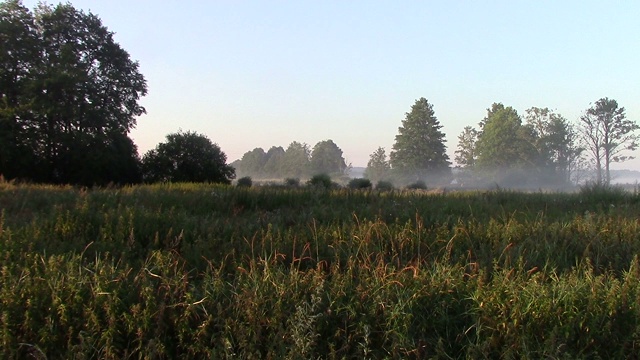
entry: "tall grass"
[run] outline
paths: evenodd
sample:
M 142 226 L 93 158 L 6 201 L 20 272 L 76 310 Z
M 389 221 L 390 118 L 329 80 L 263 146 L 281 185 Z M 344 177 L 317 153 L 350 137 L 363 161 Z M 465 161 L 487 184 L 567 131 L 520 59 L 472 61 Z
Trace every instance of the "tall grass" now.
M 154 185 L 94 190 L 2 183 L 0 195 L 0 358 L 61 358 L 279 358 L 290 359 L 327 358 L 627 358 L 635 356 L 640 345 L 640 265 L 639 196 L 631 193 L 568 194 L 522 193 L 499 191 L 429 194 L 406 191 L 383 192 L 297 188 L 239 187 L 187 184 Z

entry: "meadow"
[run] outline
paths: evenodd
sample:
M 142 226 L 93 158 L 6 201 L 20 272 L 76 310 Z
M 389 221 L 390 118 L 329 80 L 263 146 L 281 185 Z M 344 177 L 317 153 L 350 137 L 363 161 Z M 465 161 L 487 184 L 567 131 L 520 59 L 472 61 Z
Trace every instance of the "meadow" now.
M 640 194 L 591 186 L 575 193 L 520 193 L 503 190 L 432 193 L 422 191 L 328 190 L 279 186 L 243 188 L 217 185 L 173 184 L 94 189 L 1 183 L 0 188 L 0 357 L 47 359 L 317 359 L 343 359 L 588 358 L 635 358 L 640 349 Z

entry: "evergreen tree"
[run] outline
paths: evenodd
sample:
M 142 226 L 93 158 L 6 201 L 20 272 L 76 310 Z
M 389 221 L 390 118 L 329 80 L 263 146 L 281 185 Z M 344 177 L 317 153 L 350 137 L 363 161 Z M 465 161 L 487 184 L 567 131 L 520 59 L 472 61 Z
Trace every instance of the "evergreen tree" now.
M 449 156 L 446 154 L 445 135 L 441 130 L 442 126 L 436 117 L 432 105 L 424 98 L 419 98 L 414 104 L 403 120 L 390 155 L 390 161 L 392 168 L 402 176 L 412 181 L 423 178 L 428 175 L 440 175 L 450 170 Z

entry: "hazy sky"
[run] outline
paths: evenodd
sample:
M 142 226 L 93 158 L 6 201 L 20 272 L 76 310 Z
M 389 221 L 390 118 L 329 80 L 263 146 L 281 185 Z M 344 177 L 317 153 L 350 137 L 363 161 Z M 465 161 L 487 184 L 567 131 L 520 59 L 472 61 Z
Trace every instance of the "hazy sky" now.
M 513 107 L 522 115 L 531 106 L 552 108 L 574 123 L 589 104 L 603 97 L 614 98 L 627 109 L 627 118 L 640 121 L 640 1 L 301 1 L 230 1 L 70 0 L 74 7 L 97 14 L 132 58 L 140 62 L 140 69 L 148 81 L 149 93 L 142 101 L 148 113 L 138 119 L 138 126 L 131 134 L 141 154 L 156 146 L 169 133 L 182 129 L 200 132 L 219 144 L 231 162 L 256 147 L 286 146 L 294 140 L 311 145 L 330 138 L 343 150 L 346 160 L 356 166 L 366 166 L 370 154 L 382 145 L 389 153 L 402 120 L 416 99 L 424 97 L 430 101 L 447 137 L 448 152 L 453 161 L 457 138 L 465 125 L 476 126 L 494 101 Z M 640 169 L 639 159 L 614 167 Z M 23 1 L 30 9 L 38 1 Z

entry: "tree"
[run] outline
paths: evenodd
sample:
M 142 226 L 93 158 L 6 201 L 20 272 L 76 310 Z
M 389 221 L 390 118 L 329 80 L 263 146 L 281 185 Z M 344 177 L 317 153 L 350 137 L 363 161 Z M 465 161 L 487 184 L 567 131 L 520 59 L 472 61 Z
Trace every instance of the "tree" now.
M 283 147 L 279 146 L 272 146 L 267 152 L 265 156 L 266 157 L 265 164 L 263 169 L 265 177 L 272 178 L 276 178 L 281 177 L 281 172 L 285 151 Z
M 104 153 L 121 142 L 135 125 L 137 117 L 146 112 L 137 101 L 147 93 L 146 82 L 138 70 L 138 64 L 113 40 L 113 33 L 107 30 L 96 15 L 77 10 L 68 3 L 55 6 L 41 4 L 31 13 L 15 0 L 0 4 L 0 26 L 10 39 L 2 41 L 0 93 L 2 97 L 0 138 L 8 138 L 12 150 L 3 152 L 0 171 L 39 181 L 59 183 L 101 183 L 121 180 L 105 172 L 97 173 L 90 169 L 98 167 L 108 168 L 110 153 Z M 124 157 L 120 161 L 129 162 L 137 160 L 137 153 L 117 152 Z M 8 163 L 18 164 L 23 169 L 31 169 L 25 173 L 15 173 Z M 82 149 L 92 149 L 92 157 L 75 153 Z M 29 155 L 23 151 L 27 146 L 30 150 Z
M 415 103 L 402 122 L 402 126 L 398 130 L 390 157 L 390 162 L 393 169 L 406 176 L 422 178 L 428 173 L 441 173 L 449 170 L 450 164 L 445 145 L 445 134 L 439 129 L 443 127 L 436 118 L 432 105 L 424 98 L 419 98 Z
M 387 159 L 386 150 L 382 147 L 378 147 L 378 149 L 371 154 L 365 170 L 365 177 L 375 183 L 379 181 L 384 180 L 388 177 L 391 167 L 389 162 Z
M 512 107 L 506 107 L 500 103 L 494 103 L 488 111 L 487 117 L 481 121 L 480 125 L 482 130 L 478 135 L 478 139 L 476 145 L 477 159 L 476 164 L 480 169 L 493 171 L 513 168 L 518 167 L 522 168 L 536 166 L 537 153 L 531 141 L 533 141 L 533 135 L 530 130 L 523 127 L 520 117 Z
M 305 143 L 301 143 L 294 141 L 286 149 L 282 158 L 282 162 L 280 170 L 283 177 L 288 177 L 299 178 L 303 176 L 307 176 L 309 171 L 310 158 L 311 152 L 308 145 Z
M 553 175 L 566 182 L 570 181 L 571 176 L 571 172 L 582 150 L 577 143 L 577 135 L 572 125 L 562 116 L 547 108 L 541 108 L 533 107 L 526 110 L 525 118 L 527 125 L 533 133 L 535 138 L 534 145 L 535 146 L 543 166 Z
M 312 150 L 310 160 L 310 165 L 311 171 L 315 174 L 342 174 L 346 171 L 347 167 L 342 150 L 331 140 L 325 140 L 317 143 Z
M 29 120 L 29 105 L 32 99 L 31 91 L 33 79 L 32 73 L 40 61 L 40 41 L 34 18 L 27 8 L 23 7 L 19 0 L 0 3 L 0 145 L 0 174 L 8 178 L 29 178 L 33 170 L 42 168 L 36 162 L 35 150 L 37 144 L 32 141 L 33 137 L 29 134 L 26 125 Z
M 478 134 L 477 130 L 470 126 L 466 126 L 463 131 L 458 137 L 458 150 L 454 151 L 456 155 L 455 160 L 458 165 L 463 167 L 472 169 L 475 165 L 477 156 L 476 151 L 476 145 Z
M 580 118 L 580 130 L 586 150 L 590 153 L 596 169 L 597 183 L 610 185 L 610 163 L 615 162 L 621 162 L 634 158 L 623 154 L 624 151 L 635 150 L 638 145 L 639 136 L 634 133 L 640 128 L 635 122 L 626 118 L 625 107 L 619 107 L 617 101 L 609 98 L 601 98 L 587 110 Z
M 256 148 L 244 154 L 242 158 L 238 164 L 236 171 L 243 176 L 260 177 L 263 175 L 264 167 L 267 161 L 267 155 L 262 148 Z
M 235 177 L 235 169 L 226 164 L 226 156 L 217 145 L 204 135 L 193 132 L 178 132 L 166 136 L 166 141 L 146 153 L 142 160 L 143 177 L 146 182 L 208 182 L 230 184 Z

